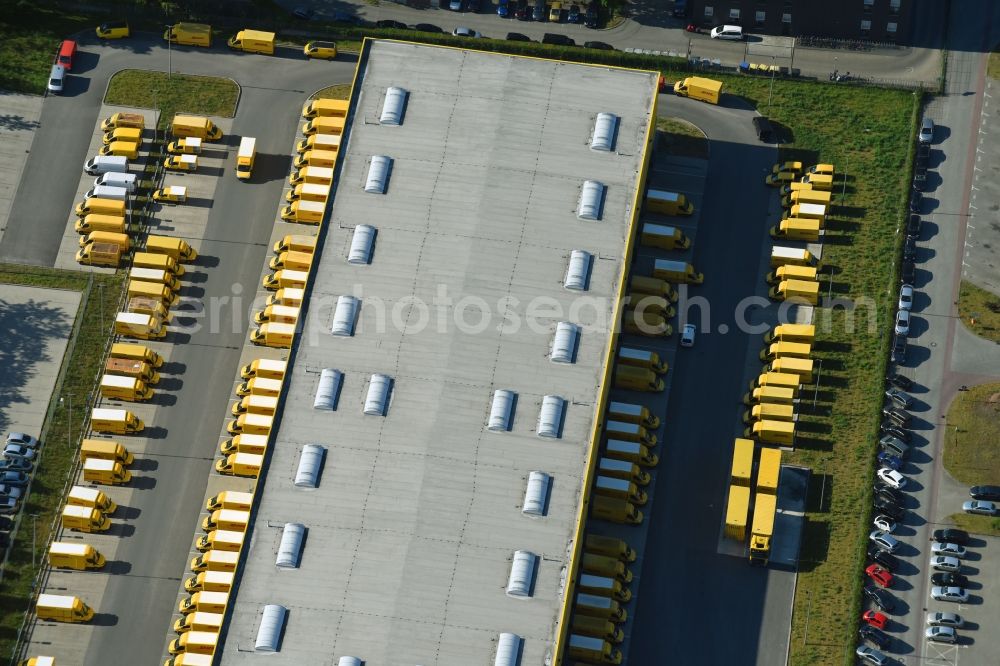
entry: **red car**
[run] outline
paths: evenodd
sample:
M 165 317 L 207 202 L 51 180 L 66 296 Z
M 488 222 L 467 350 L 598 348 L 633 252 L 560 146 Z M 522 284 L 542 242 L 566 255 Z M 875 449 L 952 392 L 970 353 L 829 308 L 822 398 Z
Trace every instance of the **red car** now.
M 862 619 L 868 624 L 878 629 L 884 630 L 889 618 L 883 613 L 872 610 L 869 610 L 864 612 Z
M 892 574 L 885 568 L 876 564 L 871 564 L 865 569 L 865 573 L 880 587 L 887 588 L 891 586 L 893 578 Z

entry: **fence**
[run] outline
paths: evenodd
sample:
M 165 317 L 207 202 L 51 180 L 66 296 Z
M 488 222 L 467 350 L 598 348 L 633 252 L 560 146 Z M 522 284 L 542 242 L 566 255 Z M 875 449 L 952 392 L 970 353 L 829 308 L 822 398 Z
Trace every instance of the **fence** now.
M 857 51 L 871 51 L 877 49 L 897 49 L 901 48 L 898 44 L 893 41 L 886 41 L 862 39 L 840 39 L 812 36 L 802 36 L 797 38 L 797 46 L 807 48 L 838 49 Z

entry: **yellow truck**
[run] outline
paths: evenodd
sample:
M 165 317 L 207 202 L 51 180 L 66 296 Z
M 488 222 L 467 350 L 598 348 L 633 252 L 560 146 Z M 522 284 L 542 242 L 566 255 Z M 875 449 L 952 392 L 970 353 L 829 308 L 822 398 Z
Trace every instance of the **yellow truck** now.
M 641 524 L 644 518 L 643 513 L 631 502 L 625 499 L 599 495 L 595 495 L 592 499 L 592 514 L 594 518 L 601 520 L 623 524 Z
M 111 232 L 121 234 L 127 233 L 127 227 L 125 218 L 113 215 L 99 214 L 89 214 L 74 223 L 74 230 L 80 234 L 88 234 L 93 231 Z
M 342 135 L 347 120 L 343 117 L 327 116 L 320 116 L 310 120 L 302 126 L 302 131 L 303 135 L 308 136 L 315 134 L 327 134 Z
M 82 462 L 91 459 L 97 459 L 115 461 L 122 463 L 124 465 L 131 465 L 134 461 L 134 455 L 118 442 L 112 440 L 87 438 L 82 441 L 80 451 L 80 458 Z
M 133 297 L 127 301 L 126 311 L 133 313 L 143 313 L 151 315 L 164 322 L 170 322 L 171 316 L 166 306 L 160 300 L 155 298 Z
M 154 395 L 154 391 L 141 380 L 136 378 L 116 375 L 102 375 L 100 382 L 100 390 L 102 397 L 107 399 L 140 402 L 150 400 Z
M 331 186 L 333 181 L 333 169 L 328 167 L 311 167 L 307 166 L 293 171 L 289 177 L 289 183 L 293 186 L 300 184 L 309 183 Z
M 790 264 L 806 266 L 814 266 L 816 262 L 815 258 L 808 249 L 780 246 L 773 246 L 771 254 L 771 266 L 775 268 L 784 264 Z
M 280 288 L 304 288 L 308 280 L 308 271 L 282 269 L 266 275 L 262 280 L 262 285 L 265 289 L 272 290 L 276 290 Z
M 650 452 L 647 447 L 637 442 L 632 442 L 623 440 L 609 439 L 605 442 L 605 454 L 609 457 L 622 460 L 630 461 L 645 467 L 652 467 L 657 465 L 659 460 L 658 456 L 654 453 Z
M 755 445 L 753 441 L 745 438 L 735 438 L 734 449 L 732 463 L 730 480 L 733 485 L 749 487 L 751 483 L 752 470 Z
M 664 298 L 672 302 L 676 302 L 679 297 L 678 293 L 667 281 L 660 279 L 647 276 L 633 276 L 629 281 L 629 289 L 634 293 L 640 293 L 652 295 Z
M 116 316 L 114 330 L 115 334 L 142 339 L 158 339 L 166 336 L 167 331 L 162 320 L 148 314 L 128 312 L 118 312 Z
M 791 357 L 777 358 L 767 366 L 768 372 L 798 375 L 802 383 L 810 383 L 813 379 L 813 360 Z
M 771 174 L 777 174 L 784 171 L 791 172 L 797 174 L 801 173 L 803 166 L 802 161 L 787 161 L 783 163 L 778 163 L 772 166 Z
M 729 490 L 724 531 L 725 536 L 741 543 L 745 539 L 750 502 L 750 488 L 742 485 L 730 485 Z
M 234 576 L 234 572 L 213 571 L 202 571 L 190 577 L 185 581 L 184 588 L 189 594 L 200 591 L 229 592 L 232 586 Z
M 823 223 L 821 219 L 801 218 L 793 217 L 783 219 L 769 230 L 770 236 L 777 240 L 788 240 L 808 242 L 819 242 Z
M 649 223 L 643 223 L 640 241 L 642 245 L 668 250 L 687 250 L 690 246 L 690 239 L 676 227 Z
M 625 479 L 642 486 L 648 485 L 651 480 L 651 475 L 636 464 L 631 462 L 607 457 L 601 457 L 598 462 L 597 471 L 599 475 Z
M 48 553 L 49 564 L 53 567 L 78 570 L 101 569 L 106 563 L 105 557 L 92 546 L 87 544 L 75 542 L 62 542 L 56 541 L 50 545 Z
M 127 207 L 125 201 L 96 197 L 86 199 L 75 206 L 75 212 L 78 217 L 84 217 L 90 214 L 100 214 L 113 215 L 119 217 L 125 217 Z
M 584 547 L 585 552 L 597 554 L 616 558 L 624 562 L 634 562 L 637 558 L 637 553 L 624 541 L 614 537 L 610 537 L 592 534 L 588 534 L 585 538 Z
M 75 623 L 89 622 L 94 617 L 94 611 L 78 597 L 65 595 L 39 594 L 35 607 L 36 615 L 39 620 Z
M 293 167 L 299 169 L 308 166 L 334 168 L 338 157 L 338 152 L 334 151 L 317 149 L 311 149 L 305 151 L 297 156 L 293 161 Z
M 778 358 L 790 357 L 805 358 L 810 358 L 812 351 L 812 346 L 811 342 L 776 341 L 770 344 L 760 352 L 759 357 L 761 361 L 767 363 Z
M 329 196 L 330 186 L 311 183 L 303 183 L 295 186 L 286 193 L 286 200 L 290 203 L 299 200 L 304 200 L 320 202 L 325 204 Z
M 163 36 L 164 40 L 174 44 L 206 47 L 210 47 L 211 43 L 211 27 L 205 24 L 187 23 L 181 22 L 168 27 Z
M 614 387 L 627 390 L 660 392 L 664 390 L 665 384 L 653 371 L 633 366 L 617 365 L 614 371 Z
M 809 167 L 806 171 L 807 174 L 826 174 L 831 176 L 835 174 L 835 165 L 830 163 L 822 163 Z
M 744 424 L 750 424 L 759 421 L 766 420 L 795 422 L 798 419 L 793 405 L 789 404 L 771 403 L 760 403 L 755 405 L 744 411 L 743 420 Z
M 297 200 L 282 209 L 280 219 L 291 222 L 309 224 L 319 224 L 322 220 L 326 207 L 325 202 L 321 202 L 304 200 Z
M 223 618 L 223 614 L 197 611 L 196 612 L 183 616 L 174 623 L 174 631 L 179 634 L 191 631 L 207 631 L 217 633 L 221 632 Z
M 349 100 L 334 99 L 326 98 L 321 98 L 306 102 L 302 109 L 302 117 L 306 119 L 311 119 L 317 117 L 336 117 L 345 118 L 349 109 Z
M 273 417 L 265 415 L 255 414 L 242 414 L 237 419 L 230 421 L 227 425 L 227 430 L 231 435 L 248 434 L 269 435 L 273 422 Z
M 793 191 L 786 197 L 782 201 L 783 207 L 788 208 L 797 204 L 808 203 L 829 206 L 832 204 L 832 193 L 829 191 L 824 191 L 809 189 L 802 189 L 797 191 Z
M 158 368 L 162 366 L 164 361 L 160 355 L 143 345 L 127 343 L 113 343 L 110 355 L 112 358 L 116 358 L 141 361 L 148 363 L 154 368 Z
M 104 243 L 115 244 L 119 246 L 120 251 L 125 252 L 130 248 L 130 240 L 128 235 L 124 233 L 120 233 L 101 231 L 92 231 L 79 238 L 79 246 L 82 248 L 89 244 L 97 244 Z
M 594 491 L 596 494 L 629 501 L 639 506 L 643 505 L 648 501 L 648 496 L 646 492 L 630 481 L 613 477 L 597 476 L 594 483 Z
M 279 305 L 301 308 L 302 304 L 305 299 L 304 293 L 304 289 L 298 288 L 283 288 L 277 290 L 275 293 L 270 295 L 265 302 L 266 306 Z
M 186 615 L 197 611 L 219 613 L 224 613 L 228 602 L 229 593 L 220 592 L 198 592 L 182 600 L 178 606 L 178 611 L 182 614 Z
M 234 491 L 223 491 L 209 498 L 206 503 L 205 507 L 206 511 L 214 511 L 220 509 L 231 509 L 249 511 L 253 502 L 253 493 Z
M 207 552 L 192 559 L 190 563 L 190 569 L 196 573 L 203 571 L 235 571 L 239 560 L 239 554 L 234 552 L 217 550 L 208 550 Z
M 782 281 L 791 279 L 795 280 L 814 281 L 818 280 L 818 272 L 816 267 L 791 264 L 784 264 L 767 274 L 766 281 L 772 285 Z
M 170 155 L 165 158 L 163 162 L 163 168 L 169 170 L 191 172 L 196 172 L 199 164 L 199 159 L 197 155 L 189 154 L 182 154 L 178 155 Z
M 819 283 L 814 281 L 792 280 L 783 280 L 769 290 L 769 298 L 776 301 L 782 301 L 794 298 L 809 304 L 816 305 L 819 299 Z
M 119 265 L 122 252 L 121 246 L 116 243 L 110 243 L 92 242 L 84 245 L 77 253 L 75 258 L 77 262 L 83 265 L 92 265 L 112 267 L 116 267 Z
M 764 443 L 790 446 L 794 446 L 795 423 L 790 421 L 761 420 L 754 423 L 744 431 L 744 437 L 749 438 L 756 439 Z
M 91 458 L 85 461 L 83 465 L 83 477 L 85 481 L 98 484 L 113 485 L 127 484 L 132 477 L 130 472 L 120 463 L 115 461 Z
M 673 332 L 673 327 L 665 320 L 663 316 L 650 311 L 645 311 L 627 310 L 623 316 L 623 327 L 626 332 L 637 335 L 649 337 L 670 336 Z
M 140 128 L 123 127 L 119 128 L 115 128 L 104 133 L 102 140 L 103 145 L 108 145 L 116 141 L 123 141 L 135 143 L 141 142 L 143 130 Z
M 660 374 L 668 372 L 668 364 L 660 358 L 659 354 L 655 351 L 636 348 L 624 347 L 620 347 L 616 358 L 617 362 L 623 365 L 633 366 L 648 369 Z
M 320 41 L 313 40 L 306 43 L 303 48 L 303 54 L 308 58 L 315 58 L 332 60 L 336 58 L 337 54 L 336 42 Z
M 723 85 L 721 81 L 700 77 L 689 77 L 682 80 L 675 82 L 673 89 L 675 94 L 679 96 L 687 97 L 718 105 Z
M 614 577 L 623 583 L 627 584 L 632 582 L 633 575 L 630 569 L 628 569 L 620 559 L 610 556 L 584 552 L 581 562 L 581 570 L 593 574 Z
M 290 234 L 275 242 L 272 248 L 275 254 L 288 251 L 302 252 L 312 254 L 315 252 L 317 241 L 317 236 L 294 234 Z
M 694 268 L 691 264 L 681 261 L 661 259 L 654 259 L 653 277 L 671 282 L 698 284 L 702 284 L 704 280 L 704 274 L 696 272 Z
M 807 324 L 779 324 L 771 331 L 764 335 L 764 343 L 769 344 L 775 341 L 799 342 L 812 343 L 815 338 L 815 325 Z
M 104 156 L 121 156 L 133 160 L 137 159 L 140 143 L 138 142 L 116 141 L 103 146 L 99 151 L 99 155 Z
M 183 634 L 169 643 L 168 648 L 168 652 L 173 655 L 186 654 L 200 654 L 209 656 L 214 655 L 217 645 L 219 637 L 219 633 L 214 632 L 194 631 L 190 631 Z
M 254 344 L 277 348 L 290 348 L 292 343 L 296 326 L 295 324 L 279 323 L 266 322 L 260 325 L 251 333 L 250 341 Z
M 183 154 L 196 155 L 201 153 L 202 145 L 202 139 L 194 136 L 186 136 L 178 139 L 169 143 L 167 147 L 167 152 L 171 154 L 179 155 Z
M 182 276 L 185 272 L 185 268 L 176 261 L 173 257 L 163 254 L 147 252 L 136 252 L 133 256 L 132 266 L 135 268 L 144 268 L 165 271 L 176 277 Z
M 573 659 L 578 659 L 590 664 L 621 664 L 623 656 L 620 650 L 614 648 L 611 643 L 603 639 L 574 633 L 570 633 L 567 642 L 567 654 Z
M 159 382 L 160 376 L 151 363 L 145 360 L 140 360 L 132 358 L 121 358 L 112 356 L 108 358 L 105 364 L 105 373 L 119 375 L 140 379 L 153 386 Z
M 140 113 L 117 112 L 102 121 L 101 130 L 106 132 L 118 128 L 136 128 L 141 130 L 145 128 L 145 117 Z
M 256 150 L 256 139 L 253 137 L 242 137 L 237 154 L 236 175 L 239 180 L 249 180 L 251 176 L 255 160 Z
M 234 403 L 231 409 L 231 413 L 235 418 L 242 414 L 249 413 L 268 415 L 273 416 L 277 410 L 278 398 L 273 396 L 255 395 L 247 395 L 240 400 Z
M 215 465 L 215 469 L 219 474 L 239 476 L 253 478 L 257 478 L 260 472 L 263 461 L 263 456 L 254 454 L 242 453 L 236 453 L 217 460 Z M 239 418 L 259 415 L 252 415 L 246 414 Z
M 810 184 L 814 190 L 824 190 L 828 191 L 832 190 L 834 177 L 832 174 L 808 174 L 803 177 L 801 182 Z
M 676 313 L 675 309 L 666 298 L 643 293 L 629 292 L 625 301 L 625 307 L 629 310 L 634 310 L 647 311 L 653 314 L 657 314 L 666 319 L 672 318 Z
M 299 141 L 295 148 L 298 153 L 303 153 L 312 150 L 339 151 L 343 136 L 334 134 L 315 134 Z
M 764 566 L 768 564 L 776 507 L 776 496 L 768 494 L 758 493 L 754 504 L 753 519 L 750 540 L 750 551 L 749 560 L 751 565 Z
M 129 272 L 129 277 L 133 279 L 162 284 L 166 285 L 173 291 L 177 291 L 182 287 L 174 272 L 160 268 L 156 268 L 138 267 L 133 265 Z M 159 255 L 168 259 L 165 255 Z
M 683 194 L 651 188 L 647 190 L 645 201 L 645 207 L 647 212 L 671 216 L 684 215 L 684 216 L 691 215 L 694 211 L 694 206 Z
M 67 496 L 67 504 L 72 505 L 96 509 L 107 515 L 113 514 L 116 510 L 117 506 L 105 493 L 98 489 L 84 486 L 80 486 L 74 485 L 71 489 Z
M 216 530 L 198 539 L 196 543 L 196 549 L 203 553 L 212 551 L 239 552 L 242 547 L 244 537 L 244 533 L 221 530 Z
M 825 219 L 829 209 L 826 205 L 815 203 L 798 203 L 791 206 L 789 210 L 788 217 L 792 219 L 798 218 L 801 219 L 814 219 L 821 222 L 820 226 L 822 229 L 822 223 Z
M 616 623 L 622 623 L 626 621 L 628 617 L 627 611 L 616 601 L 609 598 L 596 595 L 586 594 L 577 594 L 574 609 L 574 613 L 593 617 L 605 618 Z
M 743 402 L 746 406 L 764 403 L 771 403 L 792 405 L 797 400 L 797 391 L 791 388 L 780 386 L 763 386 L 754 389 L 744 395 Z
M 158 299 L 167 306 L 173 305 L 178 300 L 179 296 L 166 284 L 134 279 L 130 279 L 127 288 L 127 298 L 133 298 L 138 297 Z
M 761 449 L 760 462 L 758 471 L 757 490 L 758 493 L 765 493 L 776 495 L 777 491 L 780 474 L 780 467 L 782 454 L 780 449 L 770 448 L 765 447 Z
M 240 374 L 243 379 L 249 379 L 258 377 L 283 380 L 287 367 L 287 362 L 283 360 L 273 359 L 255 359 L 243 367 Z
M 227 44 L 230 49 L 251 53 L 273 55 L 275 46 L 275 33 L 256 30 L 245 29 L 238 32 L 228 40 Z
M 614 401 L 609 404 L 608 411 L 608 418 L 615 420 L 641 424 L 648 428 L 656 430 L 660 423 L 660 418 L 650 413 L 647 407 L 636 404 Z
M 216 125 L 207 117 L 184 114 L 176 114 L 173 119 L 171 126 L 171 133 L 176 137 L 196 137 L 206 141 L 218 141 L 223 138 L 223 134 L 220 128 Z
M 196 260 L 198 255 L 196 251 L 185 241 L 179 238 L 149 235 L 146 240 L 145 251 L 148 252 L 168 255 L 179 262 L 192 262 Z
M 91 533 L 105 531 L 111 528 L 111 521 L 105 514 L 95 508 L 73 505 L 65 505 L 62 512 L 62 525 L 64 529 Z
M 658 440 L 657 436 L 646 429 L 643 425 L 622 421 L 616 421 L 612 420 L 606 422 L 604 428 L 605 436 L 614 439 L 638 442 L 648 447 L 652 447 L 658 445 Z
M 252 394 L 257 395 L 274 397 L 278 397 L 282 391 L 283 380 L 269 379 L 258 376 L 244 382 L 237 387 L 236 394 L 241 397 L 247 396 Z
M 268 265 L 272 270 L 287 269 L 302 271 L 310 271 L 314 255 L 310 252 L 303 252 L 291 250 L 287 250 L 279 253 L 270 260 Z
M 144 423 L 131 412 L 125 409 L 109 408 L 93 408 L 91 418 L 91 428 L 97 432 L 121 434 L 137 434 L 145 428 Z
M 615 624 L 609 620 L 585 615 L 572 615 L 572 629 L 574 633 L 585 636 L 591 636 L 603 639 L 612 643 L 621 643 L 624 639 L 624 632 Z
M 214 656 L 210 655 L 184 652 L 167 659 L 163 662 L 163 666 L 213 666 L 214 660 Z

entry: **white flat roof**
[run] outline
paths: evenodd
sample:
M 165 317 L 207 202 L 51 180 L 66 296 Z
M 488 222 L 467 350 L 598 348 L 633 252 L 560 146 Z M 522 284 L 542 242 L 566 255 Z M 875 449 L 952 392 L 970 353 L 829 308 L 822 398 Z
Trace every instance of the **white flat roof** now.
M 656 94 L 657 74 L 378 40 L 362 63 L 330 213 L 309 307 L 290 371 L 288 391 L 247 559 L 220 663 L 250 663 L 263 605 L 280 604 L 290 610 L 280 650 L 266 657 L 269 664 L 335 663 L 342 656 L 359 656 L 365 663 L 454 666 L 491 663 L 501 631 L 524 638 L 522 664 L 540 664 L 551 650 L 562 601 L 562 578 L 575 528 L 581 485 L 610 333 L 603 323 L 614 309 L 631 213 Z M 539 555 L 531 599 L 515 599 L 505 594 L 513 553 L 519 549 Z M 553 476 L 547 516 L 533 520 L 521 514 L 528 474 L 538 469 Z M 303 523 L 308 530 L 299 568 L 277 570 L 275 559 L 284 523 Z M 318 489 L 304 490 L 292 484 L 302 448 L 308 443 L 327 447 Z M 551 339 L 560 320 L 584 325 L 574 364 L 549 362 Z M 544 439 L 535 434 L 542 399 L 555 394 L 567 400 L 561 439 Z M 568 291 L 562 285 L 571 252 L 577 248 L 594 255 L 589 292 Z M 486 428 L 495 389 L 508 389 L 518 394 L 511 429 L 497 434 Z M 347 293 L 362 299 L 354 336 L 329 334 L 337 298 Z M 588 143 L 599 111 L 621 117 L 614 152 L 591 151 Z M 597 180 L 606 186 L 600 221 L 579 220 L 575 213 L 584 180 Z M 335 411 L 313 410 L 314 395 L 324 367 L 344 372 Z M 347 263 L 354 226 L 367 223 L 377 229 L 372 259 L 367 266 Z M 377 372 L 393 378 L 385 416 L 363 415 L 370 377 Z M 402 86 L 410 92 L 400 127 L 377 124 L 388 87 Z M 384 195 L 364 192 L 371 155 L 388 155 L 393 161 Z M 545 309 L 527 325 L 528 307 Z M 483 310 L 475 304 L 488 306 L 489 322 L 479 328 Z M 504 326 L 503 298 L 513 314 Z M 593 299 L 594 306 L 577 309 L 581 298 Z M 456 313 L 463 313 L 468 326 L 456 325 Z

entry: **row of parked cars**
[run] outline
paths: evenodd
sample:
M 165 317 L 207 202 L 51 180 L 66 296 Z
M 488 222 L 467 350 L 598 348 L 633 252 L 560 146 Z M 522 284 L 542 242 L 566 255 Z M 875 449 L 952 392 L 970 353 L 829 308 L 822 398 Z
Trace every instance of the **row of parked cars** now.
M 3 558 L 3 554 L 10 544 L 10 533 L 15 525 L 15 515 L 19 512 L 39 450 L 39 441 L 30 435 L 19 432 L 9 432 L 6 437 L 2 459 L 0 459 L 0 562 Z

